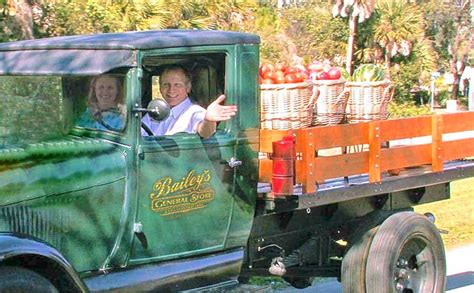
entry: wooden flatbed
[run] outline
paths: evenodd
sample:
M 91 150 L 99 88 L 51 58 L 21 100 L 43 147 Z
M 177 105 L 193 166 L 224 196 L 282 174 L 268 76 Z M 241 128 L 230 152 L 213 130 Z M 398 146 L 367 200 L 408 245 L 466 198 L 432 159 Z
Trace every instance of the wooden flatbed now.
M 295 171 L 296 182 L 293 195 L 285 198 L 293 203 L 291 209 L 303 209 L 351 200 L 436 185 L 474 176 L 474 112 L 463 112 L 410 118 L 373 121 L 354 124 L 347 124 L 291 130 L 260 130 L 260 151 L 263 155 L 260 160 L 259 173 L 260 177 L 258 189 L 260 194 L 271 194 L 271 186 L 272 162 L 271 157 L 272 143 L 288 135 L 294 135 L 296 152 Z

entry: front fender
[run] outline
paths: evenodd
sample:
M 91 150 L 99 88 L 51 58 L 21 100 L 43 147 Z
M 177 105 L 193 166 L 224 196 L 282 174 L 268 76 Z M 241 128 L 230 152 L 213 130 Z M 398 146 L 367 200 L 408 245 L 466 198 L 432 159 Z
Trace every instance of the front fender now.
M 88 290 L 74 269 L 70 264 L 57 250 L 46 243 L 38 239 L 20 234 L 10 233 L 0 233 L 0 264 L 5 264 L 17 259 L 22 259 L 22 256 L 28 256 L 28 259 L 33 259 L 37 257 L 42 259 L 41 264 L 47 263 L 54 267 L 56 272 L 59 268 L 58 276 L 59 274 L 64 279 L 60 281 L 67 283 L 69 289 L 80 292 L 87 292 Z M 36 265 L 32 265 L 30 261 L 29 264 L 24 263 L 24 267 L 34 269 Z

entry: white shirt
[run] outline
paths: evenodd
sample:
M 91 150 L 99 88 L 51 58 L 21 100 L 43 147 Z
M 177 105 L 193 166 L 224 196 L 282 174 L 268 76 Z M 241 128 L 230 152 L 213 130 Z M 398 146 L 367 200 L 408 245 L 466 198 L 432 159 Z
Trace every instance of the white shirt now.
M 156 136 L 169 135 L 181 132 L 193 133 L 197 133 L 198 124 L 203 121 L 206 113 L 206 110 L 200 106 L 192 103 L 190 99 L 186 98 L 184 101 L 172 108 L 171 108 L 169 117 L 162 121 L 157 121 L 153 119 L 147 114 L 142 118 L 142 122 L 148 126 Z M 142 136 L 149 136 L 142 128 Z

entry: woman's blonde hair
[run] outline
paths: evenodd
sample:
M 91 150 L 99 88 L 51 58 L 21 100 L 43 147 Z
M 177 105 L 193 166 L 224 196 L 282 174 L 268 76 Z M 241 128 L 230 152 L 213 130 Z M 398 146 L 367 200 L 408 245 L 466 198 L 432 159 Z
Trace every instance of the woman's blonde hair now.
M 123 103 L 123 88 L 122 84 L 121 77 L 115 75 L 111 75 L 103 74 L 105 75 L 100 75 L 93 77 L 90 83 L 88 98 L 88 105 L 89 109 L 93 112 L 95 112 L 99 111 L 99 109 L 97 97 L 95 91 L 95 87 L 98 79 L 102 78 L 103 77 L 109 77 L 115 79 L 116 84 L 117 88 L 117 96 L 115 101 L 117 106 L 122 103 Z

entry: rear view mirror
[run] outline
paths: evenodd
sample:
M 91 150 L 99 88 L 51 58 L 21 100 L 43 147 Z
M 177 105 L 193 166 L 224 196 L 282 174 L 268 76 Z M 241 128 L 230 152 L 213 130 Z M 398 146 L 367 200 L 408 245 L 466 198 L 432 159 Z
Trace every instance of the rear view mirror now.
M 147 112 L 154 120 L 161 121 L 167 119 L 170 114 L 170 107 L 168 103 L 165 100 L 161 99 L 155 99 L 150 101 L 147 107 Z
M 167 102 L 163 99 L 155 99 L 150 101 L 146 109 L 144 108 L 135 108 L 134 107 L 133 112 L 137 113 L 138 112 L 146 113 L 153 119 L 157 121 L 161 121 L 166 119 L 170 114 L 170 108 L 171 108 Z

